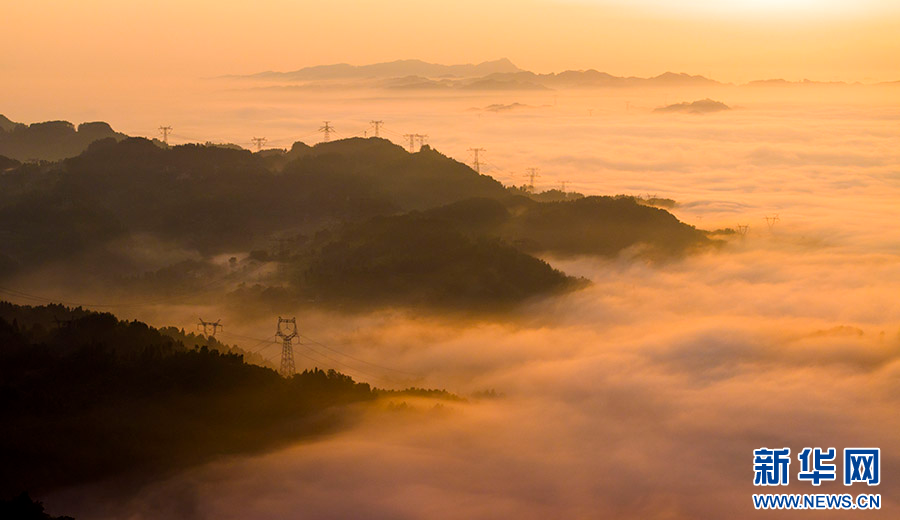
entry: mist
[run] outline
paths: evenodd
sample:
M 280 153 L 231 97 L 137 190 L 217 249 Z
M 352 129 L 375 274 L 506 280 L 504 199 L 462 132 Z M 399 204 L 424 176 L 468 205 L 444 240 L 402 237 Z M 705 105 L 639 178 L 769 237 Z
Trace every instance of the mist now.
M 754 518 L 752 450 L 763 446 L 882 447 L 882 508 L 867 515 L 887 519 L 899 504 L 900 402 L 900 228 L 895 205 L 900 198 L 900 116 L 896 91 L 867 87 L 806 90 L 717 87 L 709 91 L 685 90 L 513 93 L 398 97 L 374 91 L 335 95 L 233 86 L 216 92 L 172 124 L 176 135 L 247 144 L 250 134 L 270 136 L 270 145 L 289 147 L 293 140 L 316 141 L 322 120 L 330 120 L 342 138 L 369 132 L 369 119 L 385 119 L 384 135 L 401 145 L 403 133 L 423 133 L 437 150 L 470 164 L 469 147 L 486 147 L 483 172 L 507 184 L 525 184 L 525 167 L 540 167 L 539 190 L 560 186 L 587 194 L 643 194 L 674 199 L 677 218 L 703 229 L 748 227 L 719 249 L 659 262 L 626 252 L 614 258 L 543 256 L 553 267 L 591 281 L 589 288 L 532 301 L 507 316 L 457 316 L 401 307 L 362 312 L 286 307 L 279 314 L 297 317 L 301 332 L 341 351 L 336 354 L 314 344 L 298 345 L 297 368 L 335 368 L 376 386 L 445 388 L 469 399 L 453 402 L 386 397 L 351 429 L 264 455 L 236 456 L 170 476 L 122 497 L 111 482 L 57 492 L 46 500 L 49 510 L 84 518 L 595 518 Z M 158 325 L 193 327 L 198 315 L 223 319 L 231 341 L 249 347 L 274 333 L 274 317 L 221 303 L 191 303 L 118 308 L 116 314 Z M 52 280 L 52 266 L 17 279 L 18 286 L 76 302 L 104 296 L 104 287 L 66 287 Z M 138 237 L 123 247 L 143 269 L 201 253 L 167 246 L 165 256 L 151 239 Z M 660 114 L 654 108 L 710 97 L 733 108 L 716 114 Z M 116 129 L 130 133 L 156 124 L 147 113 L 124 113 Z M 493 104 L 520 103 L 525 107 L 499 113 L 482 110 Z M 814 492 L 844 493 L 843 485 L 825 483 Z M 262 342 L 261 354 L 275 362 L 280 352 Z M 792 484 L 786 492 L 810 492 L 803 484 Z M 831 512 L 829 517 L 850 518 L 853 512 Z

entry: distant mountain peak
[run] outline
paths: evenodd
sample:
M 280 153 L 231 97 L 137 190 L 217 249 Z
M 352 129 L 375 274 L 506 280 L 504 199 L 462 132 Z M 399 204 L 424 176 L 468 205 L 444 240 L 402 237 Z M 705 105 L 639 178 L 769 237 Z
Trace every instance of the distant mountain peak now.
M 681 112 L 695 114 L 700 114 L 717 112 L 732 109 L 724 103 L 708 98 L 704 99 L 691 102 L 684 102 L 657 108 L 654 112 Z
M 366 78 L 390 78 L 412 76 L 419 76 L 428 78 L 439 77 L 479 77 L 497 73 L 511 73 L 523 71 L 506 58 L 472 64 L 445 65 L 427 62 L 419 59 L 404 59 L 358 66 L 343 63 L 327 65 L 312 66 L 288 72 L 277 72 L 269 71 L 242 77 L 261 79 L 278 79 L 295 81 Z
M 717 83 L 716 81 L 701 75 L 693 75 L 683 72 L 677 73 L 669 71 L 650 79 L 660 82 L 684 84 L 691 83 Z

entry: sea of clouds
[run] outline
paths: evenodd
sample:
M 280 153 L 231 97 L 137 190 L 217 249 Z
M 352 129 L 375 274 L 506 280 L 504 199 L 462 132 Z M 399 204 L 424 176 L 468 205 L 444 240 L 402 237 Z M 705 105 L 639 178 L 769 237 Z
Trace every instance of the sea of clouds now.
M 712 93 L 734 109 L 712 115 L 653 114 L 655 106 L 707 97 L 693 92 L 616 92 L 599 95 L 550 93 L 404 100 L 362 94 L 341 104 L 284 92 L 248 109 L 250 94 L 230 92 L 234 117 L 252 118 L 275 135 L 329 118 L 349 135 L 372 117 L 386 118 L 390 139 L 407 132 L 428 133 L 435 148 L 465 162 L 469 146 L 487 147 L 485 171 L 507 183 L 523 184 L 525 167 L 541 167 L 540 187 L 556 187 L 561 180 L 585 194 L 646 194 L 677 199 L 676 216 L 706 230 L 748 224 L 749 231 L 717 250 L 659 263 L 637 258 L 546 258 L 557 269 L 592 280 L 591 287 L 562 297 L 532 302 L 508 318 L 461 319 L 388 310 L 367 315 L 298 314 L 301 331 L 354 357 L 298 345 L 298 368 L 333 367 L 379 386 L 397 388 L 408 385 L 444 388 L 466 397 L 492 388 L 499 396 L 458 402 L 392 398 L 368 411 L 348 430 L 267 454 L 229 458 L 151 483 L 125 498 L 103 492 L 103 485 L 60 493 L 47 503 L 76 518 L 193 519 L 300 518 L 439 519 L 510 518 L 733 519 L 813 516 L 810 512 L 763 514 L 752 509 L 752 450 L 762 447 L 836 447 L 873 446 L 882 448 L 882 483 L 880 487 L 797 484 L 795 456 L 791 486 L 773 492 L 814 493 L 882 493 L 881 511 L 828 514 L 829 518 L 894 518 L 900 503 L 900 223 L 900 108 L 889 95 L 868 90 L 761 92 L 733 86 Z M 271 323 L 253 320 L 230 329 L 254 337 L 270 336 Z M 139 316 L 161 326 L 178 319 L 174 310 L 156 309 Z M 469 110 L 497 102 L 529 105 L 502 113 Z M 322 353 L 345 362 L 335 367 Z

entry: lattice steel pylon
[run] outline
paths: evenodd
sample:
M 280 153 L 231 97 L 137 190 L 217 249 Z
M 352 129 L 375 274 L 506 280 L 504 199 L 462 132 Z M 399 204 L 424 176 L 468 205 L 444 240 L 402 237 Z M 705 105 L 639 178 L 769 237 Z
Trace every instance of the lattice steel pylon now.
M 279 316 L 278 319 L 276 336 L 282 338 L 283 345 L 282 354 L 281 365 L 279 373 L 284 377 L 289 378 L 295 374 L 295 366 L 293 357 L 292 340 L 298 336 L 296 322 L 296 318 L 287 319 Z M 282 327 L 283 323 L 285 326 L 283 331 Z
M 167 125 L 168 126 L 160 126 L 159 129 L 160 132 L 163 136 L 163 142 L 167 147 L 168 145 L 168 136 L 170 132 L 171 132 L 173 128 L 172 127 Z
M 324 121 L 323 126 L 318 130 L 324 133 L 324 142 L 329 142 L 331 133 L 335 131 L 334 127 L 330 126 L 330 121 Z
M 472 152 L 474 156 L 473 163 L 473 168 L 476 172 L 480 174 L 481 163 L 479 159 L 479 153 L 486 151 L 484 148 L 469 148 L 468 151 Z
M 198 330 L 202 330 L 204 336 L 211 337 L 215 337 L 216 333 L 220 327 L 224 329 L 224 326 L 220 323 L 221 319 L 214 322 L 208 322 L 199 317 L 199 322 L 197 326 Z M 212 333 L 208 332 L 211 328 Z
M 540 176 L 538 168 L 532 168 L 526 168 L 526 175 L 529 180 L 527 187 L 533 193 L 535 189 L 534 182 L 535 178 Z

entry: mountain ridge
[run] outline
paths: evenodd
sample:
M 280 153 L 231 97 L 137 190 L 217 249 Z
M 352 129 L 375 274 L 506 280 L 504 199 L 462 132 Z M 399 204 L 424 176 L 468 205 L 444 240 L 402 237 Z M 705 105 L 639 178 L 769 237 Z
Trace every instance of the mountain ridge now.
M 367 78 L 386 78 L 410 76 L 441 77 L 439 76 L 462 77 L 484 76 L 495 73 L 517 72 L 521 70 L 505 57 L 500 59 L 476 63 L 447 65 L 428 62 L 416 59 L 404 59 L 358 66 L 343 63 L 312 66 L 286 72 L 268 71 L 247 75 L 231 75 L 225 77 L 238 78 L 304 80 L 317 80 Z
M 382 138 L 337 140 L 310 146 L 298 142 L 290 150 L 261 153 L 203 145 L 160 146 L 144 138 L 99 140 L 79 156 L 54 163 L 20 165 L 0 176 L 0 235 L 8 237 L 0 258 L 0 279 L 27 274 L 40 266 L 65 261 L 74 283 L 108 284 L 109 292 L 157 298 L 175 294 L 195 294 L 199 280 L 217 279 L 221 285 L 220 295 L 242 310 L 266 305 L 304 305 L 311 297 L 314 304 L 340 309 L 403 306 L 464 312 L 486 306 L 503 313 L 528 300 L 580 288 L 579 282 L 540 260 L 538 254 L 615 256 L 627 250 L 652 258 L 674 258 L 715 244 L 705 233 L 677 220 L 672 214 L 640 204 L 632 198 L 594 197 L 541 203 L 425 145 L 415 153 Z M 116 246 L 135 237 L 166 244 L 179 254 L 162 260 L 140 255 L 122 259 Z M 291 244 L 289 250 L 269 252 L 273 233 Z M 272 194 L 287 194 L 292 204 L 271 204 Z M 225 254 L 233 256 L 227 265 L 215 259 Z M 255 276 L 261 268 L 269 274 Z
M 56 161 L 79 155 L 93 142 L 101 139 L 112 138 L 118 141 L 128 138 L 126 134 L 113 130 L 108 123 L 100 121 L 82 123 L 77 126 L 68 121 L 60 120 L 38 122 L 27 124 L 15 122 L 0 114 L 0 155 L 21 162 L 36 160 L 45 160 Z
M 898 86 L 900 81 L 883 81 L 871 83 L 844 81 L 821 81 L 806 79 L 796 81 L 781 79 L 752 80 L 741 83 L 724 82 L 701 75 L 668 71 L 650 77 L 618 76 L 593 69 L 568 69 L 560 72 L 538 73 L 520 68 L 506 57 L 474 64 L 445 65 L 416 59 L 407 59 L 363 65 L 352 65 L 345 63 L 311 66 L 291 71 L 267 71 L 250 74 L 219 76 L 223 79 L 252 79 L 270 81 L 307 82 L 307 87 L 314 87 L 321 83 L 343 80 L 362 80 L 362 84 L 327 84 L 332 88 L 350 88 L 363 86 L 392 89 L 530 90 L 548 90 L 559 88 L 650 87 L 713 86 L 763 87 L 784 86 Z

